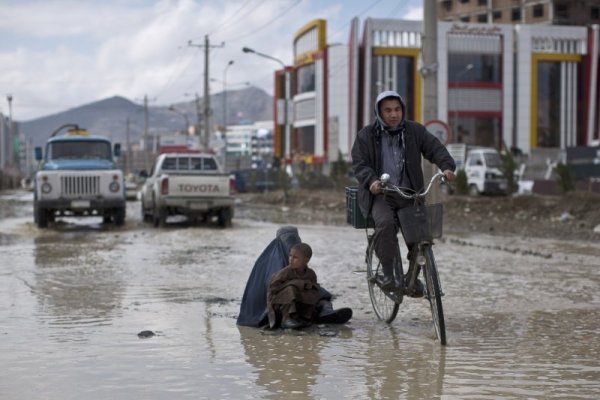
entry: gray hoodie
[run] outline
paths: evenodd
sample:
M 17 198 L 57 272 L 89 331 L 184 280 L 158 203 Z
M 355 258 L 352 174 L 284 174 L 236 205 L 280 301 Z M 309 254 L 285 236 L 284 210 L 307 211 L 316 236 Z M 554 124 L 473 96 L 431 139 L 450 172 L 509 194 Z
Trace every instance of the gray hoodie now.
M 394 98 L 398 99 L 401 105 L 402 109 L 402 118 L 400 126 L 404 125 L 406 113 L 406 106 L 404 101 L 398 93 L 394 91 L 384 91 L 379 94 L 376 99 L 374 110 L 377 120 L 378 124 L 381 129 L 389 129 L 390 127 L 385 124 L 381 117 L 379 113 L 379 106 L 381 101 L 388 98 Z

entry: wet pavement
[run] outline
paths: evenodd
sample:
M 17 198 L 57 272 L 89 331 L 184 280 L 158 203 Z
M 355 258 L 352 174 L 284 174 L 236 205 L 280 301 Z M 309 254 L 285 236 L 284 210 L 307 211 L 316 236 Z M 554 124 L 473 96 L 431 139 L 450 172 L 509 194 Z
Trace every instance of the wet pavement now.
M 370 304 L 364 273 L 365 233 L 347 226 L 298 225 L 301 238 L 314 248 L 313 266 L 322 285 L 335 295 L 334 306 L 352 306 L 355 317 L 345 326 L 316 326 L 304 331 L 266 333 L 258 329 L 236 326 L 235 322 L 246 280 L 257 256 L 274 237 L 279 224 L 237 217 L 231 229 L 222 230 L 215 226 L 174 223 L 162 230 L 140 222 L 138 201 L 129 203 L 126 224 L 121 228 L 101 224 L 101 218 L 65 220 L 43 231 L 33 225 L 31 194 L 19 192 L 0 193 L 0 399 L 179 399 L 183 398 L 232 399 L 276 398 L 297 399 L 437 399 L 591 399 L 600 397 L 600 248 L 599 244 L 516 237 L 446 235 L 434 248 L 444 290 L 448 345 L 443 349 L 434 338 L 429 310 L 425 300 L 406 299 L 391 326 L 377 321 Z M 148 338 L 137 337 L 145 329 L 156 334 Z M 238 216 L 249 215 L 241 207 Z

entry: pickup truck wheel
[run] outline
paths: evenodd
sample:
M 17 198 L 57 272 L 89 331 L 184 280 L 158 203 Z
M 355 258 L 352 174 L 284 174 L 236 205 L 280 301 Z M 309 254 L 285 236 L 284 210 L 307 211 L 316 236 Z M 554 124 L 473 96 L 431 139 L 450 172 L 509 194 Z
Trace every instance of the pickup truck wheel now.
M 166 223 L 166 221 L 167 213 L 165 208 L 156 207 L 154 211 L 153 218 L 153 222 L 155 227 L 164 227 Z
M 149 214 L 144 206 L 144 200 L 142 196 L 140 203 L 141 204 L 140 208 L 141 216 L 143 222 L 151 222 L 152 220 L 152 216 Z
M 35 218 L 34 218 L 39 228 L 46 228 L 48 225 L 48 211 L 38 206 L 35 211 Z
M 219 211 L 218 218 L 218 222 L 219 226 L 224 228 L 226 227 L 230 227 L 232 223 L 233 212 L 231 208 L 224 208 Z
M 104 216 L 103 214 L 102 220 L 103 218 L 103 223 L 106 224 L 111 223 L 112 219 L 111 220 L 111 215 L 107 214 L 105 214 Z
M 469 195 L 472 196 L 479 196 L 480 194 L 479 189 L 478 191 L 476 184 L 475 186 L 474 184 L 469 186 Z
M 113 215 L 113 221 L 116 226 L 121 226 L 124 224 L 125 220 L 125 207 L 121 207 L 116 209 Z

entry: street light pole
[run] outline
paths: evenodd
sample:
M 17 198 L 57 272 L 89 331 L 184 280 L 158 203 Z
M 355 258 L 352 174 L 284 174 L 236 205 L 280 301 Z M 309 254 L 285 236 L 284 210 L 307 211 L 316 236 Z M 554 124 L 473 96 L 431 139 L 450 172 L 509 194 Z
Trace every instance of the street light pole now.
M 168 110 L 176 113 L 180 115 L 184 118 L 185 122 L 185 127 L 184 131 L 186 135 L 187 134 L 189 133 L 189 126 L 190 126 L 188 117 L 185 113 L 181 111 L 176 109 L 172 104 L 168 109 Z
M 226 92 L 227 88 L 226 81 L 227 72 L 230 66 L 234 64 L 234 60 L 230 60 L 227 64 L 223 71 L 223 134 L 224 144 L 223 162 L 224 168 L 227 168 L 227 96 Z
M 289 97 L 291 92 L 290 81 L 290 77 L 289 72 L 284 63 L 279 59 L 263 53 L 255 51 L 256 50 L 246 47 L 241 50 L 245 53 L 252 53 L 264 58 L 266 58 L 275 61 L 281 65 L 284 71 L 284 77 L 285 81 L 284 88 L 284 108 L 283 112 L 284 126 L 284 133 L 285 151 L 284 158 L 289 160 L 291 151 L 291 135 L 289 123 L 288 110 Z

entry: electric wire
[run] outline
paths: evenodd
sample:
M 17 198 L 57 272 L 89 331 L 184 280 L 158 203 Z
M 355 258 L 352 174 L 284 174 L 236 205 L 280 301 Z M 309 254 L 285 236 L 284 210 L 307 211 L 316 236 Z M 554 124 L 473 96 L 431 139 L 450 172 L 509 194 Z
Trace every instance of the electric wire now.
M 284 10 L 279 14 L 275 17 L 266 23 L 251 31 L 247 32 L 242 35 L 235 37 L 232 39 L 225 40 L 226 43 L 234 42 L 242 39 L 246 39 L 247 37 L 252 35 L 268 27 L 275 21 L 282 17 L 289 12 L 294 8 L 300 4 L 304 0 L 297 0 L 289 7 Z M 382 0 L 377 0 L 380 1 Z

